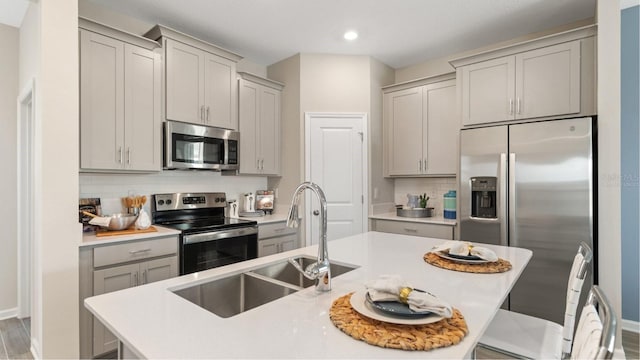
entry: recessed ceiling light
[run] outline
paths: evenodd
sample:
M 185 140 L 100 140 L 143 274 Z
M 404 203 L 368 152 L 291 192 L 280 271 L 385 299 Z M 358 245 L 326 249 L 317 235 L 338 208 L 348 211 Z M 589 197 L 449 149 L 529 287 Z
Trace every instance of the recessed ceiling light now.
M 347 31 L 346 33 L 345 31 L 344 38 L 347 40 L 352 41 L 358 38 L 358 33 L 354 31 Z

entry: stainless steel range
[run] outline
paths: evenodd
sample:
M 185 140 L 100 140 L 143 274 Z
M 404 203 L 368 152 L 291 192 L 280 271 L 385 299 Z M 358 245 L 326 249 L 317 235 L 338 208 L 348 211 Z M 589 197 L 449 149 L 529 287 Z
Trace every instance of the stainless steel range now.
M 152 195 L 151 211 L 153 223 L 181 231 L 180 238 L 179 259 L 180 275 L 191 273 L 250 259 L 257 258 L 258 231 L 257 222 L 225 217 L 224 212 L 226 204 L 226 193 L 176 193 L 174 194 L 160 194 Z

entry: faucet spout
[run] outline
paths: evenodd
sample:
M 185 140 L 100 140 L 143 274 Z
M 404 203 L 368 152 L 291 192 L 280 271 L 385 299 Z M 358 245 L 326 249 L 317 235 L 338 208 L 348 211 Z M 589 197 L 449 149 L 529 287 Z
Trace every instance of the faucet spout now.
M 316 291 L 331 291 L 331 283 L 330 264 L 328 254 L 326 230 L 327 232 L 327 205 L 326 198 L 323 191 L 317 184 L 310 182 L 304 182 L 299 185 L 294 192 L 287 220 L 287 226 L 292 227 L 299 227 L 298 205 L 301 195 L 307 188 L 315 194 L 319 201 L 320 205 L 320 229 L 318 245 L 318 255 L 317 262 L 308 266 L 303 270 L 300 264 L 292 260 L 288 261 L 306 277 L 315 281 Z

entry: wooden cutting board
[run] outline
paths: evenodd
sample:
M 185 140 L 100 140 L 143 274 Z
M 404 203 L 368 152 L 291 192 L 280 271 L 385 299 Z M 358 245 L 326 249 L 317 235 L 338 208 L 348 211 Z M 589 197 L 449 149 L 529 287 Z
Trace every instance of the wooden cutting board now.
M 114 231 L 106 230 L 99 230 L 96 232 L 96 236 L 99 237 L 109 236 L 122 235 L 132 235 L 136 234 L 145 233 L 157 232 L 157 229 L 153 226 L 148 227 L 150 228 L 144 229 L 136 229 L 135 227 L 123 230 Z

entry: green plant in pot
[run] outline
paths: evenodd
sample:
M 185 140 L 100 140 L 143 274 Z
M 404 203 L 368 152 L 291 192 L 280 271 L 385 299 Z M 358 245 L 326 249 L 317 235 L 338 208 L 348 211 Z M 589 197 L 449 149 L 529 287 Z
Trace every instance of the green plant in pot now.
M 424 194 L 419 196 L 419 207 L 421 208 L 425 208 L 427 207 L 427 203 L 429 199 L 428 195 L 427 197 L 425 192 Z

